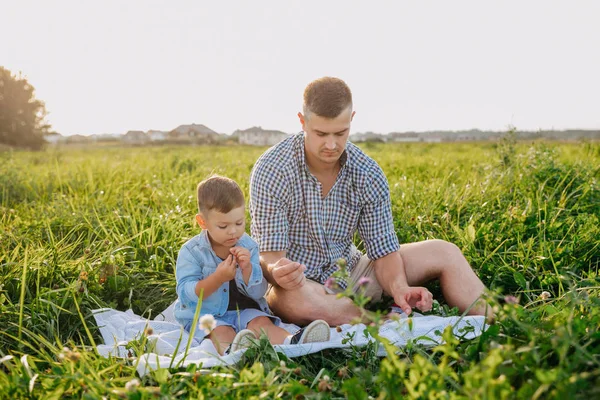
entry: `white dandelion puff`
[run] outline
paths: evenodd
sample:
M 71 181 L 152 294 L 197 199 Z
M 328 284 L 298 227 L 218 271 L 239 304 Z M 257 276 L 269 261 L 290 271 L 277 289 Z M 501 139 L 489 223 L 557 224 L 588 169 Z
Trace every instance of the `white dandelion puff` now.
M 199 325 L 202 330 L 207 334 L 210 334 L 211 331 L 215 329 L 217 324 L 215 319 L 213 315 L 209 314 L 202 316 L 199 321 Z

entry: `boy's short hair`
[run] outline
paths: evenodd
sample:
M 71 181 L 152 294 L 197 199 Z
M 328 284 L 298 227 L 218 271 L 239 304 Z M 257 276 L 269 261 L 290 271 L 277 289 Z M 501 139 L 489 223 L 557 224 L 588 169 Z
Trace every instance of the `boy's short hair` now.
M 304 91 L 303 114 L 307 117 L 311 112 L 321 117 L 333 119 L 339 116 L 343 111 L 352 106 L 352 94 L 350 89 L 344 81 L 338 78 L 332 77 L 322 77 L 308 84 Z
M 245 203 L 243 192 L 237 183 L 232 179 L 220 176 L 211 176 L 198 184 L 197 189 L 197 195 L 198 209 L 201 214 L 213 210 L 223 213 L 228 213 L 233 209 L 244 205 Z

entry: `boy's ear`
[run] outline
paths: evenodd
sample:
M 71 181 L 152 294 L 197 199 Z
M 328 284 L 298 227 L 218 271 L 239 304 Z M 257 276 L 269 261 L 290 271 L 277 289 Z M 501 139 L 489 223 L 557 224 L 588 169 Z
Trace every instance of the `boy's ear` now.
M 199 212 L 197 215 L 196 213 L 196 220 L 201 229 L 205 230 L 206 228 L 206 223 L 203 217 Z

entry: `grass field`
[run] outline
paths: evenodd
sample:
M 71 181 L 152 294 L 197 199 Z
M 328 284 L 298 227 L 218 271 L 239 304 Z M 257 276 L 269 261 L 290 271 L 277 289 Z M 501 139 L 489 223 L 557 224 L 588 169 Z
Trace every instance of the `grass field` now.
M 298 359 L 284 359 L 264 342 L 236 367 L 216 369 L 214 374 L 202 374 L 192 366 L 186 370 L 160 370 L 137 381 L 133 360 L 107 359 L 96 355 L 91 345 L 101 340 L 89 310 L 100 307 L 131 308 L 137 315 L 154 316 L 175 299 L 174 265 L 179 246 L 199 231 L 194 223 L 196 183 L 214 171 L 237 180 L 248 194 L 249 172 L 264 148 L 236 147 L 61 149 L 35 153 L 0 152 L 0 398 L 152 398 L 180 396 L 198 398 L 303 398 L 402 398 L 599 398 L 600 394 L 600 144 L 594 143 L 566 144 L 551 143 L 519 144 L 507 140 L 497 144 L 366 144 L 361 147 L 381 165 L 390 183 L 395 225 L 401 243 L 439 237 L 457 244 L 491 291 L 489 300 L 497 312 L 498 322 L 477 340 L 459 343 L 448 336 L 446 344 L 427 350 L 416 345 L 383 359 L 376 358 L 373 347 L 326 351 Z M 444 304 L 438 288 L 432 285 L 443 312 L 456 313 Z

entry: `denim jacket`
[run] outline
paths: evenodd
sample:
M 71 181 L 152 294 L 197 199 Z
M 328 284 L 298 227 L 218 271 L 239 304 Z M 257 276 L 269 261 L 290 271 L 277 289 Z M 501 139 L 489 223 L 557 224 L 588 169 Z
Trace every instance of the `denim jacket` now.
M 182 324 L 193 320 L 199 297 L 194 293 L 197 282 L 214 273 L 219 263 L 223 261 L 213 251 L 207 232 L 204 231 L 192 238 L 183 245 L 178 255 L 176 266 L 176 291 L 179 299 L 175 302 L 174 317 Z M 268 283 L 264 277 L 260 266 L 258 245 L 251 237 L 244 233 L 235 246 L 245 247 L 250 251 L 252 271 L 247 285 L 245 284 L 240 267 L 236 269 L 235 282 L 240 292 L 257 302 L 261 310 L 271 314 L 264 296 L 268 287 Z M 202 300 L 200 315 L 211 314 L 216 318 L 220 317 L 227 311 L 229 303 L 229 281 L 222 284 L 215 292 Z

